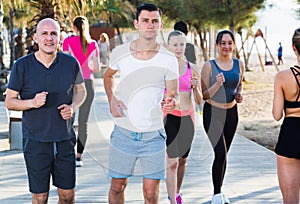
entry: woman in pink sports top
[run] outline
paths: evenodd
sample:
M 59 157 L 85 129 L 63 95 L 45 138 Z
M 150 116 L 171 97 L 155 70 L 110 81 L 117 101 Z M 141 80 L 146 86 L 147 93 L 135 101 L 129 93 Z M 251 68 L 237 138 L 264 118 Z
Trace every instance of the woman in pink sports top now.
M 86 143 L 87 137 L 87 124 L 89 116 L 90 109 L 94 98 L 94 85 L 91 76 L 94 71 L 96 72 L 99 68 L 100 63 L 99 60 L 99 49 L 96 41 L 92 39 L 89 33 L 89 24 L 87 18 L 83 16 L 79 16 L 74 18 L 73 25 L 73 29 L 76 35 L 66 38 L 63 42 L 63 51 L 72 55 L 79 61 L 84 79 L 85 79 L 85 83 L 87 94 L 85 101 L 79 109 L 78 122 L 77 152 L 76 162 L 76 166 L 78 167 L 82 166 L 82 156 L 84 148 Z
M 170 113 L 165 113 L 165 117 L 164 119 L 167 138 L 166 142 L 168 159 L 167 177 L 166 181 L 168 194 L 171 204 L 182 204 L 182 199 L 180 191 L 184 175 L 186 160 L 190 151 L 190 150 L 194 136 L 194 105 L 192 99 L 192 94 L 194 94 L 195 103 L 199 105 L 202 100 L 202 95 L 200 81 L 200 72 L 185 59 L 184 54 L 186 43 L 186 38 L 185 34 L 178 30 L 174 30 L 169 34 L 168 41 L 168 49 L 175 54 L 178 60 L 180 77 L 179 78 L 179 94 L 180 98 L 179 109 L 175 109 Z

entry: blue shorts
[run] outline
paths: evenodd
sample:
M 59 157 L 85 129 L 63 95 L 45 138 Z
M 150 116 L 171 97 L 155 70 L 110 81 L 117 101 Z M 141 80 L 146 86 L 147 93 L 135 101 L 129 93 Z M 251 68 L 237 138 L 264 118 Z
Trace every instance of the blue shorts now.
M 165 143 L 166 135 L 164 129 L 157 130 L 157 131 L 138 133 L 125 129 L 115 125 L 115 126 L 110 138 L 109 163 L 108 175 L 113 178 L 127 178 L 133 175 L 136 162 L 138 160 L 140 161 L 140 165 L 143 177 L 149 179 L 158 180 L 165 179 L 165 149 L 166 151 Z
M 29 188 L 30 192 L 35 194 L 48 192 L 50 187 L 50 177 L 52 174 L 52 181 L 53 185 L 59 188 L 67 190 L 75 187 L 76 178 L 75 177 L 75 156 L 74 147 L 76 142 L 76 138 L 59 142 L 40 142 L 32 140 L 25 138 L 23 141 L 23 147 L 24 157 L 26 165 L 29 183 Z

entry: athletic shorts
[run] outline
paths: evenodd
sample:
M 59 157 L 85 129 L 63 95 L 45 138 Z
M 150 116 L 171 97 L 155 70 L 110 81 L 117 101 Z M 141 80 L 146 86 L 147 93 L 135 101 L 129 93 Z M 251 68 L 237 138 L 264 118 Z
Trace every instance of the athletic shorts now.
M 281 126 L 277 144 L 276 143 L 275 152 L 276 154 L 290 158 L 295 158 L 300 159 L 300 118 L 298 117 L 286 117 L 283 122 Z
M 167 114 L 167 115 L 164 120 L 165 125 L 165 129 L 167 137 L 166 143 L 167 147 L 167 153 L 169 158 L 176 158 L 178 157 L 183 158 L 187 158 L 189 154 L 193 140 L 195 131 L 194 126 L 192 119 L 190 115 L 181 117 L 175 116 L 171 114 Z
M 29 183 L 29 188 L 30 192 L 35 194 L 48 192 L 50 187 L 50 177 L 52 174 L 52 181 L 53 185 L 59 188 L 67 190 L 75 188 L 75 156 L 74 147 L 76 142 L 76 138 L 59 142 L 40 142 L 23 138 L 23 150 L 27 171 Z
M 127 178 L 134 175 L 134 171 L 137 160 L 139 160 L 140 164 L 141 172 L 144 178 L 152 179 L 157 180 L 165 179 L 165 139 L 166 137 L 164 129 L 157 130 L 157 131 L 137 133 L 120 127 L 115 125 L 115 126 L 110 138 L 109 163 L 108 175 L 113 178 Z

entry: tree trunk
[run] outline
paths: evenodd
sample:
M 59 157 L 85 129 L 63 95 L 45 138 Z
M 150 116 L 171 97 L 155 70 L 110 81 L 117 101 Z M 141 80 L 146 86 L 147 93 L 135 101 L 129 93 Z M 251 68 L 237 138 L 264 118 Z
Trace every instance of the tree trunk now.
M 242 44 L 241 49 L 243 52 L 244 61 L 245 69 L 246 71 L 250 71 L 249 66 L 248 59 L 246 55 L 246 52 L 244 46 L 244 42 L 243 44 L 244 40 L 242 36 L 242 33 L 239 33 L 240 35 L 241 40 Z M 239 53 L 238 50 L 235 52 Z
M 18 34 L 15 38 L 15 60 L 16 60 L 21 57 L 25 55 L 25 46 L 24 42 L 25 42 L 23 34 L 23 28 L 21 27 L 22 28 L 18 28 Z
M 4 68 L 3 56 L 4 52 L 4 45 L 2 35 L 3 37 L 3 27 L 4 29 L 3 22 L 3 5 L 2 0 L 0 0 L 0 69 Z
M 121 34 L 120 29 L 118 25 L 113 26 L 115 27 L 117 32 L 120 44 L 123 44 L 123 42 Z
M 200 40 L 200 46 L 202 50 L 204 59 L 204 61 L 207 61 L 209 59 L 208 57 L 207 48 L 206 50 L 207 46 L 206 48 L 205 43 L 206 36 L 205 38 L 206 34 L 205 36 L 205 31 L 201 32 L 202 31 L 198 32 Z
M 10 69 L 12 68 L 14 61 L 15 58 L 14 53 L 14 20 L 15 12 L 14 8 L 11 8 L 9 12 L 9 22 L 10 38 Z M 12 1 L 13 3 L 13 0 Z

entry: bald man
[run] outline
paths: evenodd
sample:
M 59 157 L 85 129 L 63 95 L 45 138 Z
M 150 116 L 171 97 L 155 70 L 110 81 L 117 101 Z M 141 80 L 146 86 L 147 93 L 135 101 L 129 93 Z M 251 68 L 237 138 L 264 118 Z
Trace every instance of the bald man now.
M 7 91 L 6 101 L 6 105 L 9 110 L 23 111 L 22 121 L 23 145 L 23 150 L 29 182 L 29 189 L 32 194 L 32 203 L 47 203 L 50 185 L 50 179 L 52 176 L 52 182 L 57 188 L 59 199 L 59 203 L 74 203 L 75 173 L 75 155 L 74 148 L 76 141 L 75 132 L 73 128 L 73 114 L 85 100 L 86 92 L 83 77 L 77 60 L 71 56 L 57 51 L 61 38 L 59 25 L 54 19 L 47 18 L 39 21 L 34 37 L 34 41 L 38 44 L 39 50 L 17 60 L 14 64 L 12 69 Z

